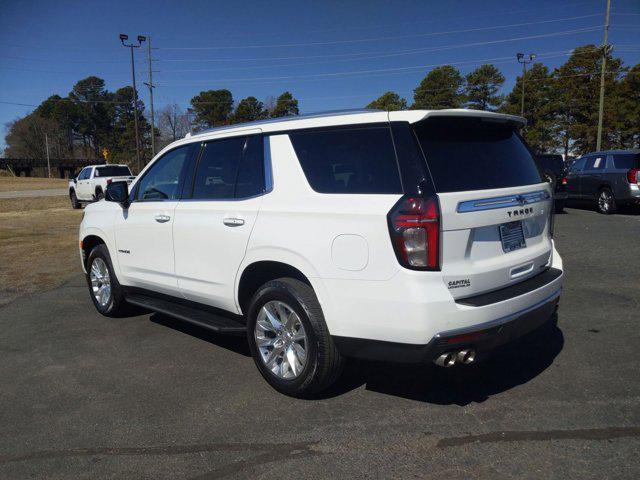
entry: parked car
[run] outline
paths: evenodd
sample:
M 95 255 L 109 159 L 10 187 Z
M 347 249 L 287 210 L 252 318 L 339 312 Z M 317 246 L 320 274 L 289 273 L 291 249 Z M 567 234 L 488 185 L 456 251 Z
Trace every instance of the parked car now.
M 563 211 L 567 197 L 568 196 L 566 191 L 567 179 L 566 177 L 567 171 L 562 155 L 545 154 L 543 155 L 536 155 L 535 159 L 545 179 L 551 184 L 554 194 L 555 210 L 557 214 Z
M 600 214 L 614 214 L 620 205 L 640 204 L 640 150 L 613 150 L 587 154 L 577 159 L 570 168 L 567 176 L 568 182 L 567 186 L 568 198 L 583 201 L 594 202 Z
M 69 180 L 69 195 L 72 207 L 75 209 L 81 208 L 81 204 L 100 200 L 104 197 L 104 193 L 108 185 L 114 181 L 125 181 L 129 184 L 135 178 L 127 165 L 94 165 L 85 167 L 74 177 Z
M 525 120 L 520 117 L 470 110 L 410 111 L 368 111 L 333 113 L 277 119 L 218 128 L 174 142 L 159 153 L 132 183 L 114 182 L 107 187 L 105 200 L 88 206 L 79 230 L 80 252 L 91 298 L 97 310 L 107 316 L 124 315 L 130 305 L 169 315 L 220 333 L 244 334 L 261 375 L 278 391 L 294 396 L 310 396 L 330 386 L 339 375 L 346 357 L 402 362 L 431 362 L 444 367 L 471 364 L 496 348 L 553 319 L 562 288 L 562 261 L 554 247 L 552 194 L 518 132 Z

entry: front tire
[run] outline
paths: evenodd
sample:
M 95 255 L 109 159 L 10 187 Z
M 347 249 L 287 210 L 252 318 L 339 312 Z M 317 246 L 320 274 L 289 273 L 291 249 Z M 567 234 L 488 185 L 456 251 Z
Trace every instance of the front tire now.
M 96 309 L 103 315 L 110 317 L 116 317 L 125 316 L 129 311 L 129 304 L 125 301 L 123 290 L 115 275 L 108 250 L 105 244 L 100 244 L 93 248 L 89 255 L 87 262 L 87 272 L 86 277 L 89 290 L 90 296 Z
M 99 201 L 104 198 L 104 194 L 102 190 L 103 189 L 97 188 L 95 194 L 95 200 L 98 201 Z
M 599 213 L 607 215 L 616 213 L 617 209 L 617 204 L 614 196 L 612 192 L 609 188 L 605 187 L 600 190 L 597 202 L 597 208 Z
M 247 333 L 249 346 L 258 369 L 267 382 L 275 389 L 283 394 L 295 397 L 310 397 L 326 389 L 336 381 L 342 371 L 344 360 L 333 343 L 324 319 L 321 307 L 313 290 L 309 285 L 293 278 L 282 278 L 268 282 L 260 287 L 250 302 L 247 318 Z

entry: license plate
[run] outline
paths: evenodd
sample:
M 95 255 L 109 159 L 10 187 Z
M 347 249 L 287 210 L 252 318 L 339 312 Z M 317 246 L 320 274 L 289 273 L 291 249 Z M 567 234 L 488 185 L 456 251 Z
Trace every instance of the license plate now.
M 521 221 L 515 221 L 500 225 L 499 228 L 503 251 L 506 253 L 526 247 L 522 223 Z

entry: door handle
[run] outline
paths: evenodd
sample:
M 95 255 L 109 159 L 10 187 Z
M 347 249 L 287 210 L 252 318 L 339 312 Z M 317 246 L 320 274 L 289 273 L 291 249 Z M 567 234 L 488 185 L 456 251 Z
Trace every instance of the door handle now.
M 238 218 L 225 218 L 224 217 L 223 222 L 226 226 L 235 227 L 244 225 L 244 219 Z
M 155 220 L 160 223 L 165 223 L 169 221 L 171 216 L 163 214 L 158 214 L 155 216 Z

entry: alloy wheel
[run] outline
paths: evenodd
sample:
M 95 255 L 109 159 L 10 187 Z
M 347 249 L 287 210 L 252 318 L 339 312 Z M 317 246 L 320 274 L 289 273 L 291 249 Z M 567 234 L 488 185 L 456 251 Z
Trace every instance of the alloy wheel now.
M 258 312 L 254 333 L 256 343 L 262 363 L 272 374 L 279 378 L 289 380 L 298 377 L 306 365 L 308 341 L 304 327 L 300 318 L 290 306 L 283 302 L 274 300 L 266 303 Z
M 108 305 L 111 298 L 111 289 L 109 272 L 105 261 L 101 257 L 96 257 L 93 262 L 90 269 L 90 276 L 92 292 L 96 301 L 100 306 L 105 307 Z
M 611 206 L 612 197 L 610 193 L 606 190 L 603 190 L 600 194 L 599 198 L 598 199 L 598 205 L 601 211 L 603 212 L 607 212 L 610 210 Z

